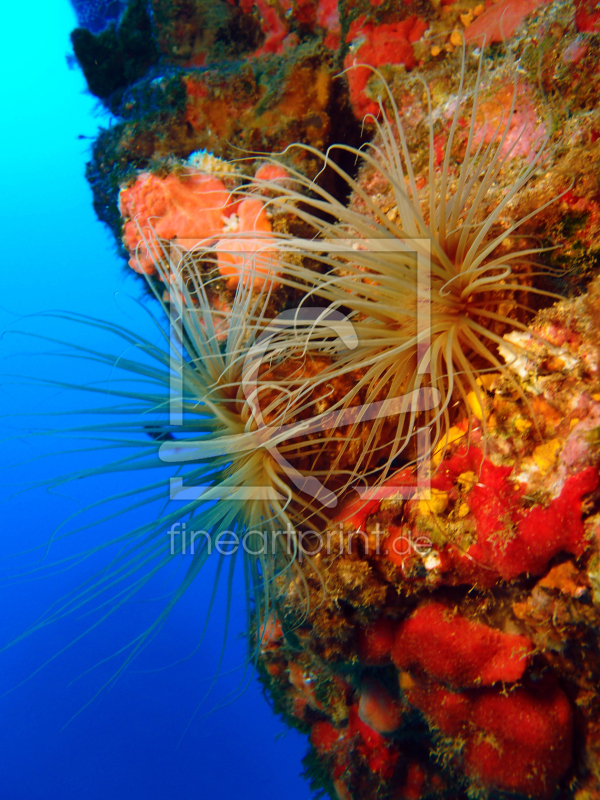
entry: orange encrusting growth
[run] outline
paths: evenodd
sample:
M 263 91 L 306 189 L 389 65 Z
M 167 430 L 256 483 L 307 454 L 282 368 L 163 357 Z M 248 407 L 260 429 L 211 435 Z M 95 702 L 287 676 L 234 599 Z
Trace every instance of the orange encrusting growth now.
M 164 178 L 150 173 L 141 173 L 134 183 L 122 189 L 119 197 L 121 214 L 125 220 L 123 241 L 131 256 L 128 264 L 137 272 L 151 275 L 157 272 L 156 262 L 164 258 L 159 240 L 171 241 L 184 251 L 211 250 L 217 253 L 217 266 L 229 289 L 235 289 L 242 275 L 251 276 L 254 288 L 261 288 L 268 276 L 274 276 L 274 251 L 268 247 L 272 227 L 262 201 L 254 196 L 241 199 L 230 192 L 218 177 L 188 168 L 179 174 L 171 174 Z M 286 177 L 284 170 L 279 170 L 275 175 L 263 173 L 263 179 L 271 180 Z
M 268 247 L 272 228 L 263 203 L 257 198 L 246 198 L 239 204 L 237 225 L 234 238 L 224 237 L 217 242 L 218 266 L 220 274 L 227 279 L 228 288 L 236 288 L 241 276 L 251 274 L 254 288 L 261 288 L 267 277 L 274 274 L 275 250 Z M 259 236 L 246 238 L 243 234 L 256 232 Z
M 365 90 L 372 71 L 363 65 L 367 64 L 373 67 L 389 64 L 404 64 L 407 70 L 413 69 L 416 65 L 413 43 L 419 40 L 427 28 L 427 23 L 414 15 L 396 23 L 376 25 L 365 22 L 365 17 L 361 16 L 350 25 L 347 41 L 351 43 L 351 50 L 345 58 L 344 65 L 347 70 L 350 98 L 353 110 L 357 118 L 361 119 L 367 114 L 379 115 L 379 104 L 365 95 Z
M 222 181 L 208 174 L 200 173 L 190 169 L 180 175 L 170 174 L 165 179 L 151 173 L 141 173 L 133 184 L 121 190 L 119 198 L 121 214 L 127 220 L 124 226 L 123 240 L 131 256 L 129 264 L 135 271 L 150 274 L 156 272 L 152 256 L 159 258 L 158 245 L 153 241 L 156 237 L 167 240 L 177 239 L 178 243 L 187 250 L 198 244 L 210 245 L 224 227 L 223 216 L 230 201 L 230 195 Z

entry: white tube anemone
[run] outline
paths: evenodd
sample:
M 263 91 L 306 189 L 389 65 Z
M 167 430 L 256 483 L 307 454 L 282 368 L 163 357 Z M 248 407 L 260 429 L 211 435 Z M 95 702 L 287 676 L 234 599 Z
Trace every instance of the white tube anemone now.
M 485 392 L 478 377 L 484 372 L 500 372 L 511 378 L 497 350 L 500 344 L 517 358 L 519 349 L 502 338 L 508 330 L 525 330 L 533 296 L 559 299 L 535 284 L 536 276 L 552 272 L 535 260 L 545 249 L 537 245 L 514 246 L 521 227 L 558 198 L 554 198 L 506 225 L 500 224 L 548 154 L 548 135 L 539 138 L 535 149 L 517 173 L 511 161 L 517 140 L 509 144 L 508 136 L 514 121 L 519 86 L 515 82 L 511 105 L 489 136 L 481 119 L 482 56 L 472 92 L 466 90 L 465 55 L 463 51 L 458 90 L 441 163 L 436 163 L 436 118 L 427 82 L 417 78 L 426 97 L 427 166 L 418 173 L 396 101 L 381 74 L 373 70 L 385 86 L 386 99 L 380 99 L 381 121 L 375 120 L 377 138 L 365 150 L 337 144 L 326 153 L 305 146 L 313 157 L 338 174 L 353 195 L 349 206 L 293 170 L 288 186 L 265 182 L 256 186 L 276 213 L 287 213 L 292 230 L 295 221 L 312 231 L 312 238 L 300 239 L 284 233 L 278 236 L 281 281 L 297 288 L 307 286 L 305 303 L 315 296 L 326 302 L 329 310 L 343 311 L 356 331 L 358 346 L 351 352 L 344 350 L 320 331 L 309 327 L 304 344 L 306 353 L 327 352 L 333 359 L 318 379 L 324 386 L 350 374 L 357 376 L 352 388 L 333 410 L 342 411 L 355 403 L 359 393 L 365 405 L 428 388 L 439 391 L 438 408 L 421 413 L 413 407 L 391 421 L 382 417 L 373 421 L 368 442 L 355 464 L 354 480 L 375 474 L 381 482 L 392 469 L 396 456 L 411 460 L 416 430 L 429 426 L 431 433 L 428 453 L 444 437 L 453 421 L 462 414 L 472 422 L 469 394 L 483 407 Z M 361 184 L 329 157 L 336 149 L 354 156 L 373 184 L 386 187 L 396 206 L 384 210 Z M 461 132 L 461 118 L 469 119 L 466 136 Z
M 164 506 L 158 518 L 139 524 L 99 545 L 97 549 L 114 548 L 116 557 L 94 578 L 48 610 L 24 636 L 92 603 L 102 620 L 136 597 L 154 576 L 179 563 L 181 554 L 188 554 L 188 566 L 179 585 L 169 595 L 160 614 L 129 646 L 116 676 L 157 631 L 205 565 L 224 531 L 236 536 L 240 545 L 229 555 L 228 583 L 240 554 L 247 583 L 248 611 L 265 626 L 278 592 L 292 579 L 301 594 L 307 582 L 296 557 L 301 546 L 300 527 L 309 519 L 325 519 L 324 507 L 336 499 L 322 487 L 316 474 L 304 475 L 289 461 L 310 453 L 324 441 L 317 423 L 313 438 L 306 437 L 306 384 L 289 369 L 278 382 L 276 366 L 284 361 L 288 348 L 299 349 L 283 323 L 264 335 L 272 321 L 266 315 L 269 292 L 252 293 L 252 279 L 239 285 L 229 313 L 218 312 L 210 306 L 201 274 L 195 268 L 193 254 L 173 256 L 161 247 L 156 267 L 170 289 L 170 332 L 158 326 L 160 346 L 123 327 L 84 316 L 64 314 L 51 315 L 77 324 L 72 343 L 43 336 L 37 338 L 66 347 L 67 358 L 81 358 L 110 368 L 108 386 L 49 380 L 41 383 L 63 390 L 84 392 L 109 399 L 111 404 L 82 410 L 102 420 L 62 431 L 68 437 L 91 439 L 90 449 L 123 452 L 100 466 L 80 470 L 36 484 L 54 489 L 79 480 L 114 473 L 153 470 L 153 480 L 86 506 L 53 534 L 47 545 L 158 502 Z M 75 343 L 85 341 L 85 329 L 98 329 L 118 343 L 113 354 Z M 25 573 L 31 577 L 55 571 L 58 565 L 49 559 Z M 96 518 L 90 523 L 77 521 L 90 510 Z M 187 541 L 180 535 L 184 521 L 188 532 Z M 222 554 L 217 579 L 227 561 Z
M 520 297 L 548 294 L 533 285 L 540 247 L 503 250 L 521 226 L 544 206 L 499 230 L 499 218 L 530 180 L 546 151 L 546 139 L 501 197 L 496 190 L 511 157 L 505 146 L 516 103 L 516 88 L 507 119 L 498 125 L 488 145 L 475 134 L 481 72 L 468 102 L 463 59 L 459 89 L 441 165 L 434 161 L 435 118 L 427 86 L 427 181 L 421 186 L 395 100 L 387 87 L 390 121 L 381 102 L 382 122 L 376 122 L 378 141 L 364 151 L 338 144 L 390 187 L 397 213 L 392 219 L 354 178 L 317 149 L 305 148 L 341 177 L 356 200 L 349 206 L 295 171 L 290 173 L 293 184 L 257 181 L 248 189 L 275 211 L 311 230 L 311 237 L 297 238 L 291 233 L 269 235 L 256 267 L 244 268 L 229 314 L 214 309 L 209 300 L 202 252 L 182 251 L 163 242 L 146 248 L 169 295 L 171 331 L 160 348 L 124 328 L 81 317 L 78 321 L 116 336 L 122 351 L 115 356 L 73 344 L 72 352 L 106 365 L 135 383 L 108 390 L 118 405 L 103 409 L 105 421 L 71 432 L 91 435 L 100 447 L 125 449 L 123 458 L 47 482 L 53 486 L 99 474 L 162 467 L 165 476 L 118 496 L 130 512 L 156 500 L 167 504 L 159 519 L 138 526 L 106 543 L 122 550 L 98 578 L 66 598 L 42 618 L 35 629 L 95 601 L 106 617 L 126 602 L 180 554 L 183 542 L 166 533 L 184 520 L 189 530 L 205 531 L 180 585 L 172 593 L 159 617 L 131 644 L 123 666 L 143 647 L 201 571 L 222 530 L 251 535 L 244 566 L 258 619 L 265 623 L 274 601 L 275 576 L 288 575 L 301 592 L 306 580 L 296 557 L 298 526 L 318 519 L 322 527 L 341 495 L 358 481 L 379 484 L 394 470 L 398 455 L 410 461 L 416 430 L 431 427 L 430 451 L 460 413 L 469 414 L 469 392 L 484 404 L 478 375 L 485 370 L 506 371 L 497 352 L 504 331 L 526 328 L 519 315 L 530 310 Z M 301 295 L 299 307 L 276 317 L 270 306 L 268 272 Z M 470 121 L 460 164 L 455 170 L 452 155 L 460 143 L 459 119 L 467 104 Z M 284 532 L 263 552 L 258 529 Z M 57 381 L 65 389 L 82 388 Z

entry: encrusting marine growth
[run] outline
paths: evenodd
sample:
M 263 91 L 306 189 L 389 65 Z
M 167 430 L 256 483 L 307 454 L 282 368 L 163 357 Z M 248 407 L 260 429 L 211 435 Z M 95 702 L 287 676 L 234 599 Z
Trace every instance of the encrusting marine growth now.
M 577 0 L 575 14 L 562 2 L 445 2 L 413 7 L 311 0 L 293 6 L 231 1 L 209 19 L 202 0 L 189 1 L 195 15 L 166 0 L 131 0 L 119 23 L 96 36 L 80 31 L 73 44 L 91 88 L 120 120 L 97 140 L 89 170 L 97 210 L 123 244 L 130 265 L 163 308 L 171 329 L 163 350 L 122 329 L 94 321 L 144 358 L 78 351 L 135 377 L 141 388 L 121 393 L 116 416 L 89 428 L 91 435 L 137 450 L 100 470 L 159 467 L 165 477 L 131 495 L 130 510 L 157 496 L 170 501 L 161 517 L 112 543 L 126 548 L 97 581 L 49 612 L 42 625 L 108 591 L 114 612 L 162 568 L 187 556 L 185 575 L 154 624 L 131 644 L 123 668 L 168 615 L 203 566 L 223 529 L 245 541 L 250 656 L 278 714 L 310 737 L 305 771 L 314 789 L 336 800 L 514 797 L 592 799 L 600 794 L 600 568 L 598 494 L 600 407 L 600 292 L 596 276 L 600 245 L 600 181 L 596 173 L 600 136 L 593 112 L 599 86 L 592 38 L 600 29 L 588 0 Z M 82 42 L 111 52 L 128 67 L 120 72 L 89 59 Z M 133 29 L 149 37 L 144 58 L 130 59 Z M 171 531 L 183 523 L 198 536 L 192 554 Z M 586 75 L 578 98 L 570 88 L 574 65 Z

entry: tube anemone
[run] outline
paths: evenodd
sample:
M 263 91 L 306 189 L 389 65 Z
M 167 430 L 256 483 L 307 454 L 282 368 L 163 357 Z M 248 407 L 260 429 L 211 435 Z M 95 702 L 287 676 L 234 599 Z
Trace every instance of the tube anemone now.
M 510 109 L 490 132 L 481 121 L 482 57 L 473 89 L 466 91 L 464 51 L 458 89 L 441 163 L 436 163 L 438 123 L 443 110 L 434 109 L 428 84 L 417 78 L 426 98 L 426 135 L 429 147 L 425 167 L 419 173 L 393 93 L 379 72 L 372 70 L 385 86 L 374 143 L 361 150 L 338 144 L 324 154 L 312 148 L 304 148 L 341 177 L 354 197 L 349 206 L 297 172 L 289 173 L 293 182 L 286 187 L 262 186 L 275 196 L 270 207 L 311 230 L 312 236 L 302 240 L 288 234 L 278 236 L 281 280 L 293 286 L 308 285 L 306 301 L 317 295 L 332 310 L 343 311 L 354 328 L 359 345 L 349 352 L 322 335 L 322 331 L 309 328 L 305 336 L 305 352 L 328 352 L 333 358 L 318 380 L 325 386 L 351 373 L 359 377 L 343 400 L 333 410 L 345 411 L 360 393 L 364 407 L 430 388 L 440 393 L 437 408 L 420 414 L 414 407 L 395 417 L 390 431 L 389 409 L 372 422 L 368 443 L 355 464 L 354 480 L 377 475 L 380 482 L 393 468 L 396 457 L 412 460 L 417 430 L 431 431 L 424 455 L 439 447 L 454 420 L 465 415 L 473 426 L 470 397 L 484 407 L 483 372 L 498 372 L 511 381 L 498 347 L 517 359 L 520 350 L 502 337 L 511 330 L 524 330 L 533 297 L 559 298 L 535 285 L 535 276 L 551 273 L 535 260 L 545 248 L 517 244 L 520 228 L 557 198 L 503 227 L 503 215 L 514 204 L 547 155 L 548 136 L 539 139 L 536 147 L 517 174 L 510 162 L 517 141 L 507 139 L 515 113 L 518 89 L 515 82 Z M 386 186 L 395 206 L 384 211 L 360 182 L 330 159 L 332 149 L 353 154 L 371 185 Z M 499 194 L 498 183 L 512 173 L 511 183 Z M 311 260 L 311 266 L 298 266 L 298 253 Z M 465 138 L 460 122 L 465 116 L 470 120 Z
M 223 530 L 242 538 L 248 591 L 263 633 L 277 594 L 292 580 L 298 592 L 306 588 L 298 529 L 310 524 L 323 529 L 344 493 L 361 482 L 378 487 L 403 462 L 414 461 L 420 431 L 430 435 L 418 457 L 430 455 L 460 415 L 470 417 L 470 394 L 483 406 L 482 372 L 491 371 L 510 377 L 498 352 L 500 346 L 517 358 L 518 347 L 502 338 L 507 331 L 524 330 L 529 296 L 555 297 L 534 286 L 541 247 L 514 247 L 518 229 L 546 205 L 502 228 L 501 216 L 522 191 L 547 153 L 545 138 L 502 196 L 496 186 L 509 165 L 508 131 L 515 112 L 517 87 L 506 119 L 497 124 L 488 143 L 477 129 L 482 59 L 472 93 L 466 90 L 464 54 L 459 87 L 441 165 L 435 161 L 436 117 L 427 84 L 420 82 L 426 96 L 427 178 L 422 184 L 393 93 L 387 85 L 375 142 L 364 150 L 336 144 L 390 188 L 395 213 L 381 209 L 365 188 L 324 153 L 307 146 L 306 151 L 339 174 L 355 198 L 349 206 L 297 172 L 289 171 L 289 183 L 254 180 L 247 193 L 287 219 L 289 230 L 300 229 L 311 234 L 269 233 L 262 247 L 251 230 L 252 247 L 245 249 L 236 233 L 221 236 L 219 246 L 186 250 L 140 231 L 146 252 L 151 254 L 166 300 L 151 283 L 172 324 L 161 348 L 118 326 L 79 317 L 79 321 L 117 336 L 123 350 L 116 356 L 75 345 L 74 351 L 134 380 L 134 387 L 109 388 L 118 405 L 104 409 L 106 421 L 72 432 L 92 435 L 102 446 L 127 448 L 121 459 L 52 481 L 51 486 L 99 474 L 161 467 L 165 476 L 118 497 L 130 512 L 156 500 L 166 504 L 160 517 L 106 543 L 121 548 L 118 557 L 96 578 L 47 613 L 38 628 L 94 600 L 107 616 L 134 596 L 157 572 L 166 569 L 183 550 L 184 540 L 166 535 L 185 520 L 188 531 L 201 531 L 182 582 L 171 594 L 158 618 L 132 643 L 123 667 L 159 628 L 205 564 Z M 230 244 L 239 255 L 240 276 L 230 312 L 215 309 L 208 290 L 222 252 Z M 297 305 L 277 314 L 276 283 L 296 291 Z M 465 112 L 471 117 L 465 139 L 458 124 Z
M 160 469 L 164 476 L 86 507 L 52 535 L 51 543 L 159 501 L 163 507 L 159 517 L 110 539 L 96 549 L 113 548 L 119 553 L 100 574 L 53 606 L 24 636 L 92 603 L 104 619 L 133 599 L 156 574 L 176 565 L 180 554 L 190 558 L 182 580 L 168 597 L 157 619 L 132 642 L 117 675 L 160 627 L 216 549 L 224 531 L 238 542 L 229 556 L 229 583 L 240 554 L 247 583 L 248 629 L 253 614 L 259 625 L 258 647 L 278 592 L 292 580 L 301 594 L 306 580 L 296 558 L 301 541 L 300 526 L 309 519 L 326 518 L 322 509 L 336 500 L 321 484 L 315 471 L 305 477 L 287 458 L 300 459 L 323 442 L 318 421 L 312 423 L 316 436 L 306 437 L 307 383 L 287 368 L 283 380 L 274 376 L 291 342 L 285 321 L 266 317 L 270 291 L 261 272 L 262 291 L 254 292 L 252 277 L 239 285 L 229 313 L 217 312 L 209 303 L 205 282 L 192 255 L 157 244 L 156 268 L 170 288 L 168 307 L 158 296 L 171 320 L 168 333 L 157 322 L 161 347 L 118 325 L 78 315 L 55 315 L 80 325 L 79 340 L 85 340 L 85 328 L 98 329 L 118 342 L 116 355 L 42 336 L 45 340 L 67 346 L 67 355 L 100 363 L 112 371 L 108 386 L 79 385 L 58 381 L 43 381 L 50 386 L 108 397 L 112 404 L 83 411 L 100 416 L 103 421 L 65 430 L 67 436 L 92 439 L 91 450 L 122 450 L 124 454 L 98 467 L 82 470 L 38 484 L 54 489 L 74 481 L 106 474 Z M 76 518 L 116 501 L 121 504 L 117 512 L 105 512 L 91 524 L 78 523 Z M 28 577 L 56 570 L 56 561 L 27 571 Z M 222 558 L 217 573 L 217 581 L 227 560 Z M 187 541 L 180 533 L 185 522 Z

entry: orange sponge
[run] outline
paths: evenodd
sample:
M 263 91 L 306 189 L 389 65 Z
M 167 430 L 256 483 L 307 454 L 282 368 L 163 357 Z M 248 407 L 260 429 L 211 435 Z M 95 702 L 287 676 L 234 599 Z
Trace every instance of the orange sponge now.
M 124 243 L 132 256 L 128 264 L 136 271 L 151 274 L 156 270 L 152 259 L 158 257 L 156 237 L 169 240 L 177 239 L 179 245 L 189 249 L 201 243 L 208 245 L 222 232 L 224 225 L 223 217 L 230 201 L 230 195 L 222 181 L 210 175 L 188 169 L 178 175 L 171 174 L 163 178 L 150 173 L 141 173 L 133 184 L 120 191 L 120 214 L 127 220 L 124 226 Z

